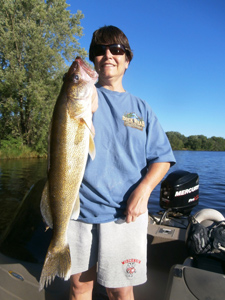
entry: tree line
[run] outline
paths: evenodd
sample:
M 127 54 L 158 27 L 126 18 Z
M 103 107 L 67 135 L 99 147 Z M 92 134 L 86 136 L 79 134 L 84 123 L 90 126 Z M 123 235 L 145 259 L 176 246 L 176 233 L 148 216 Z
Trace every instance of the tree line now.
M 215 137 L 215 136 L 208 138 L 206 136 L 202 135 L 193 135 L 186 137 L 178 132 L 170 131 L 171 132 L 166 132 L 168 138 L 171 144 L 173 150 L 185 150 L 206 151 L 225 151 L 225 140 L 221 137 Z

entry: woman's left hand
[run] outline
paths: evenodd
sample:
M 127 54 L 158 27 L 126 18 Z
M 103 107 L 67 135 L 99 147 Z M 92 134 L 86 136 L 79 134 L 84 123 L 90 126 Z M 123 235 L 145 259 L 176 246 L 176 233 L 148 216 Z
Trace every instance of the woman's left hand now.
M 140 183 L 137 188 L 133 191 L 128 199 L 127 204 L 126 210 L 124 214 L 126 215 L 126 222 L 128 223 L 136 221 L 137 217 L 143 214 L 147 211 L 148 202 L 150 195 L 150 191 Z
M 154 163 L 149 166 L 147 174 L 136 188 L 131 194 L 129 198 L 128 198 L 126 210 L 124 213 L 126 216 L 126 221 L 127 223 L 134 222 L 138 216 L 139 216 L 147 211 L 149 198 L 151 193 L 155 187 L 163 178 L 169 169 L 170 167 L 170 163 L 168 162 L 161 162 L 159 163 Z

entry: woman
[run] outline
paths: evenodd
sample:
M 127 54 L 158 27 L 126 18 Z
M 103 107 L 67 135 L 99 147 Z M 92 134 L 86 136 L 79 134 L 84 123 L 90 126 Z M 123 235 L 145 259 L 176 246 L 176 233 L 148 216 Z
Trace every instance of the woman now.
M 95 136 L 96 156 L 94 161 L 88 160 L 83 181 L 80 190 L 81 211 L 78 221 L 71 220 L 68 237 L 71 249 L 72 263 L 72 269 L 70 299 L 92 299 L 92 289 L 97 276 L 98 282 L 106 288 L 110 300 L 115 299 L 134 300 L 133 286 L 146 282 L 147 232 L 148 213 L 147 208 L 150 195 L 154 188 L 162 179 L 175 161 L 169 142 L 156 117 L 147 103 L 124 90 L 122 82 L 124 74 L 128 68 L 133 56 L 127 37 L 121 30 L 113 26 L 104 26 L 94 32 L 90 47 L 89 57 L 99 75 L 99 79 L 96 85 L 98 100 L 98 108 L 93 117 L 93 122 L 96 134 Z M 96 264 L 98 267 L 96 276 Z

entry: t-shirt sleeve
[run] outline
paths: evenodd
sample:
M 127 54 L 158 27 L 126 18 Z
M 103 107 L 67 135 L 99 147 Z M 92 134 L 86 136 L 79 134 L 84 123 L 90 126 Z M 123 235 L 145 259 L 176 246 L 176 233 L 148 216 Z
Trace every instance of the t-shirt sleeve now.
M 148 116 L 146 132 L 147 136 L 146 145 L 146 152 L 147 164 L 149 165 L 153 163 L 160 162 L 170 162 L 172 167 L 175 163 L 176 161 L 169 141 L 166 134 L 162 128 L 158 120 L 158 119 L 154 113 L 150 108 L 148 111 Z

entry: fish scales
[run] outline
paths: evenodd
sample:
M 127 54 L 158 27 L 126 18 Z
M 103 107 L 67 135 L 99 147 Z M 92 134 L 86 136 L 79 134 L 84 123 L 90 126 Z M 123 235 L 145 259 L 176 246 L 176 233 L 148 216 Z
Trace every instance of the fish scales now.
M 88 68 L 80 58 L 77 58 L 70 68 L 56 103 L 54 110 L 52 119 L 48 162 L 48 180 L 44 189 L 41 201 L 41 211 L 44 218 L 49 227 L 53 228 L 53 235 L 46 256 L 40 280 L 40 290 L 49 284 L 57 276 L 66 279 L 70 277 L 71 260 L 69 247 L 67 241 L 67 230 L 69 222 L 72 216 L 76 220 L 79 215 L 79 189 L 83 177 L 88 156 L 88 152 L 93 159 L 95 155 L 94 145 L 91 130 L 92 120 L 91 99 L 94 83 L 97 78 L 97 73 Z

